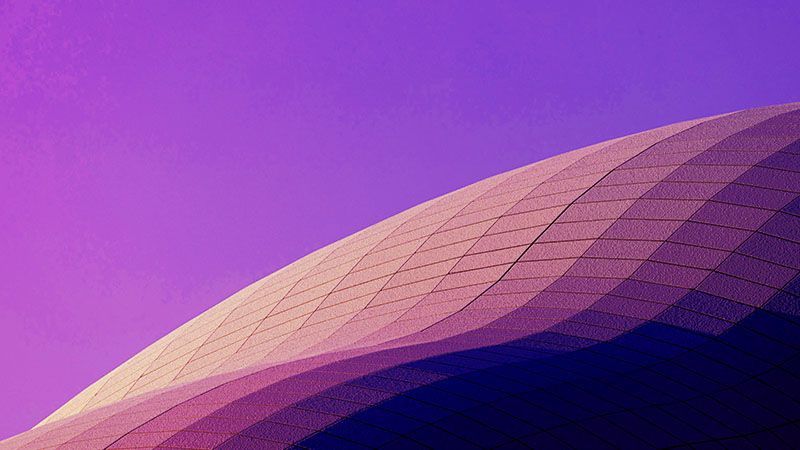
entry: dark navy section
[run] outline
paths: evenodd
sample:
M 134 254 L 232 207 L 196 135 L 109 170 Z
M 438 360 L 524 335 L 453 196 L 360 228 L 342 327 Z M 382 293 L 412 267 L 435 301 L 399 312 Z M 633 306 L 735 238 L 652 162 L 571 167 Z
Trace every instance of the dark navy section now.
M 790 448 L 800 444 L 800 323 L 794 314 L 800 303 L 800 279 L 796 279 L 760 310 L 755 311 L 719 336 L 706 335 L 653 321 L 610 341 L 586 347 L 579 338 L 546 332 L 503 345 L 433 357 L 395 369 L 447 375 L 445 379 L 400 393 L 387 400 L 354 413 L 297 444 L 309 448 L 415 447 L 454 448 L 629 448 L 687 446 L 702 448 Z M 354 381 L 354 385 L 378 387 L 378 379 L 392 375 L 379 373 Z M 253 429 L 242 431 L 242 435 L 255 434 Z

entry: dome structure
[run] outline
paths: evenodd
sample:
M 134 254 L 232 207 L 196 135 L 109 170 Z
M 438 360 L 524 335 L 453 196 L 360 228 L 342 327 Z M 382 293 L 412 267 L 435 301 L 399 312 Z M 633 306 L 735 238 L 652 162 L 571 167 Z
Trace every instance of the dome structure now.
M 589 146 L 498 175 L 417 206 L 319 250 L 245 288 L 165 336 L 81 392 L 31 430 L 0 443 L 1 448 L 120 448 L 423 447 L 446 448 L 494 447 L 575 448 L 702 446 L 790 447 L 800 434 L 800 103 L 743 111 L 675 124 Z

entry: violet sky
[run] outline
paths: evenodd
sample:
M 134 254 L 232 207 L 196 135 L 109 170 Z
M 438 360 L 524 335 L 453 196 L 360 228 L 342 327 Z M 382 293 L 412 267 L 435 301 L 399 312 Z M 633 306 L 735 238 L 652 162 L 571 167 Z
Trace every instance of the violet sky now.
M 0 439 L 29 428 L 96 379 L 166 333 L 247 284 L 316 249 L 411 206 L 479 179 L 587 144 L 677 121 L 756 106 L 800 100 L 800 2 L 785 2 L 401 2 L 188 2 L 172 1 L 34 4 L 0 1 L 0 376 Z

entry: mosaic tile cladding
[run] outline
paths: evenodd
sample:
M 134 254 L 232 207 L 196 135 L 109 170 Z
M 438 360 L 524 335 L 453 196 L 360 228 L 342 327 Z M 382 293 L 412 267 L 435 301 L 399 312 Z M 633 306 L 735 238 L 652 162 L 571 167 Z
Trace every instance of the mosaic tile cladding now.
M 575 448 L 645 447 L 792 447 L 800 440 L 800 103 L 744 111 L 676 124 L 578 149 L 477 183 L 415 207 L 317 251 L 247 287 L 167 335 L 84 390 L 32 430 L 0 443 L 2 448 L 264 448 L 294 446 L 314 448 L 417 447 L 452 448 L 493 447 Z

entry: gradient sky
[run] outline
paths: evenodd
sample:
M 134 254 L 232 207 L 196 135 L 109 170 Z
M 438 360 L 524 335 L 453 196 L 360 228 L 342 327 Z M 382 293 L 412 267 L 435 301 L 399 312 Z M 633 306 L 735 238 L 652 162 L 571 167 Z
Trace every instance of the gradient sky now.
M 478 180 L 580 146 L 677 121 L 761 105 L 800 101 L 800 2 L 434 2 L 241 2 L 218 6 L 205 2 L 119 2 L 102 6 L 84 2 L 40 6 L 0 1 L 0 393 L 0 439 L 29 428 L 92 382 L 153 341 L 245 285 L 318 248 L 413 205 Z

